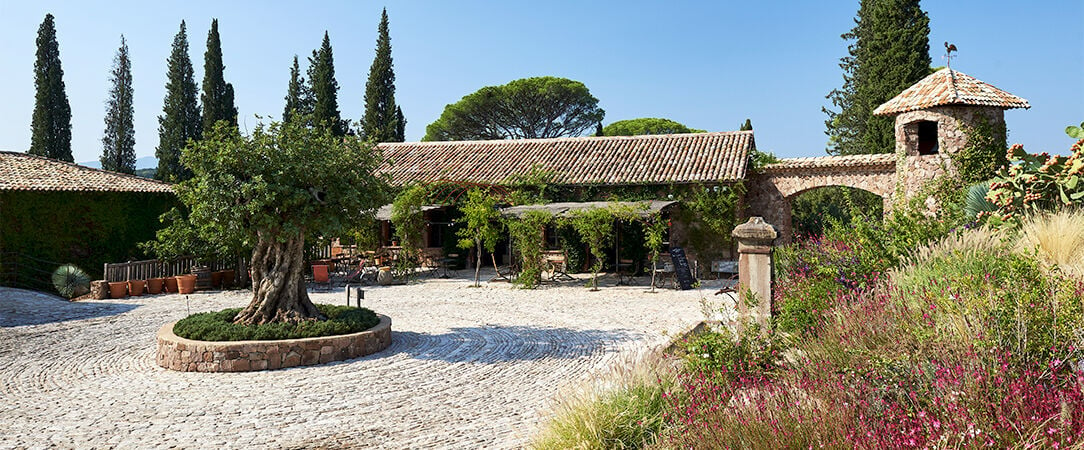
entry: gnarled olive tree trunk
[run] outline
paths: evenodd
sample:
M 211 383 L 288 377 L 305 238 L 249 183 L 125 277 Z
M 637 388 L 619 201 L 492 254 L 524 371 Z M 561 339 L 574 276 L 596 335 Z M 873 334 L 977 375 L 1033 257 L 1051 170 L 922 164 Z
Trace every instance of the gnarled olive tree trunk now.
M 286 322 L 293 323 L 309 320 L 321 320 L 325 319 L 308 297 L 304 276 L 304 236 L 300 233 L 284 242 L 280 242 L 273 237 L 261 233 L 253 254 L 250 266 L 252 270 L 253 296 L 252 302 L 235 317 L 234 323 L 254 325 L 275 322 Z

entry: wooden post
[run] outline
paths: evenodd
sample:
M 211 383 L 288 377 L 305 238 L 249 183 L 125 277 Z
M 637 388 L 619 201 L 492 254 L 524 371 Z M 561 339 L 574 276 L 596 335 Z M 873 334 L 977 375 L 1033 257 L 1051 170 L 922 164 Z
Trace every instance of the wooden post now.
M 750 217 L 748 222 L 738 225 L 731 234 L 738 240 L 739 266 L 738 303 L 739 321 L 738 326 L 743 327 L 750 319 L 760 325 L 761 335 L 767 334 L 770 326 L 772 293 L 772 261 L 771 257 L 772 245 L 778 234 L 772 225 L 765 222 L 761 216 Z

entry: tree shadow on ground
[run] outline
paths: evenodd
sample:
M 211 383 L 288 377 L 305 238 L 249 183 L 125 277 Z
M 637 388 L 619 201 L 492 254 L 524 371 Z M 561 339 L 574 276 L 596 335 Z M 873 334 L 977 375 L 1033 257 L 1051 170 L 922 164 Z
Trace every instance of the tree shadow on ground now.
M 35 325 L 112 316 L 128 312 L 140 306 L 136 304 L 115 303 L 79 302 L 70 302 L 59 297 L 39 292 L 8 288 L 0 288 L 0 328 Z
M 436 360 L 453 363 L 459 362 L 491 364 L 515 361 L 533 361 L 549 359 L 578 359 L 602 352 L 615 352 L 621 344 L 644 337 L 643 333 L 625 329 L 611 330 L 581 329 L 521 326 L 483 326 L 478 327 L 452 328 L 448 333 L 436 334 L 393 331 L 392 344 L 388 349 L 375 355 L 379 357 L 405 353 L 413 358 L 425 360 Z

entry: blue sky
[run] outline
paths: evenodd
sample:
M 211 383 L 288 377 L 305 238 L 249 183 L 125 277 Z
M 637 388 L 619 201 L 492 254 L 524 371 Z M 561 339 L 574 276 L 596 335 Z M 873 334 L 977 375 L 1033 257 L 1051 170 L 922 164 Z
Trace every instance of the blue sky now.
M 24 151 L 29 146 L 36 30 L 47 12 L 55 14 L 66 85 L 73 112 L 73 152 L 78 162 L 98 159 L 109 71 L 122 32 L 128 39 L 133 61 L 138 157 L 153 155 L 158 141 L 156 117 L 161 113 L 168 53 L 181 19 L 187 22 L 196 77 L 201 80 L 206 34 L 212 18 L 219 18 L 227 80 L 234 84 L 242 128 L 255 126 L 257 114 L 277 118 L 281 114 L 292 55 L 307 56 L 318 46 L 325 30 L 330 33 L 340 87 L 339 103 L 344 117 L 357 120 L 362 116 L 364 84 L 373 56 L 380 8 L 388 7 L 397 82 L 397 99 L 407 118 L 407 139 L 417 141 L 445 106 L 480 88 L 528 76 L 557 75 L 584 82 L 606 110 L 605 123 L 639 117 L 667 117 L 692 127 L 715 131 L 736 129 L 745 118 L 752 118 L 758 147 L 785 157 L 823 155 L 826 140 L 821 107 L 828 104 L 825 95 L 842 82 L 837 60 L 846 53 L 846 43 L 838 36 L 852 27 L 858 1 L 796 2 L 501 1 L 317 2 L 192 1 L 184 2 L 0 1 L 0 149 Z M 931 49 L 934 65 L 942 65 L 943 41 L 953 42 L 960 50 L 953 67 L 1030 101 L 1032 109 L 1007 111 L 1010 142 L 1020 142 L 1033 151 L 1064 152 L 1072 142 L 1061 130 L 1084 119 L 1084 1 L 940 1 L 922 2 L 931 19 Z

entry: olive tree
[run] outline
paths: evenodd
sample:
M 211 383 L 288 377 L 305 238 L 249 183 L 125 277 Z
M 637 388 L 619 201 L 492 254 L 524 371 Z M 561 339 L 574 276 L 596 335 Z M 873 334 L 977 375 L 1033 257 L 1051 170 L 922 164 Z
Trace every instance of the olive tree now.
M 305 127 L 306 117 L 295 117 L 286 123 L 261 124 L 249 135 L 241 135 L 236 128 L 219 124 L 204 140 L 190 143 L 182 155 L 182 162 L 193 171 L 194 177 L 176 186 L 178 195 L 190 212 L 187 223 L 175 222 L 174 227 L 194 226 L 202 237 L 210 241 L 243 240 L 252 251 L 251 262 L 253 293 L 251 302 L 233 320 L 238 324 L 257 324 L 325 319 L 309 299 L 304 279 L 306 238 L 342 235 L 356 224 L 371 220 L 378 206 L 385 203 L 387 195 L 387 180 L 375 173 L 381 158 L 373 147 L 354 137 L 337 137 L 323 127 Z

